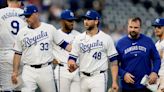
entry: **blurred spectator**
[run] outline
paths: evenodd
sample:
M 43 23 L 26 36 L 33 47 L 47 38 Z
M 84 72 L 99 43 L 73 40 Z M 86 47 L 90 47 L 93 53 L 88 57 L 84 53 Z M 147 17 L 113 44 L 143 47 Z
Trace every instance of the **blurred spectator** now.
M 70 7 L 70 11 L 71 9 L 74 13 L 75 12 L 79 9 L 79 4 L 80 0 L 69 0 Z
M 0 0 L 0 9 L 6 7 L 7 5 L 7 0 Z

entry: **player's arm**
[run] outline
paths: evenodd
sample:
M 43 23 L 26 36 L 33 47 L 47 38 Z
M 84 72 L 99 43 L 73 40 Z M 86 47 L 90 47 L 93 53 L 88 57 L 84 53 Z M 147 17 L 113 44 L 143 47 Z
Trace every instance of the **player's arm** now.
M 12 78 L 12 82 L 13 84 L 17 84 L 18 81 L 17 80 L 19 70 L 21 58 L 21 54 L 16 52 L 15 51 L 13 62 L 13 69 Z
M 111 67 L 112 79 L 114 82 L 117 82 L 118 74 L 118 61 L 116 60 L 112 62 L 111 63 Z
M 69 52 L 72 50 L 72 45 L 67 42 L 63 40 L 58 44 L 61 48 L 62 48 Z
M 71 72 L 75 71 L 78 67 L 76 63 L 79 53 L 80 52 L 78 42 L 78 38 L 75 38 L 75 39 L 72 44 L 72 49 L 69 55 L 68 62 L 67 62 L 69 70 L 68 68 L 68 70 Z
M 152 71 L 149 76 L 149 82 L 150 84 L 154 84 L 156 81 L 158 77 L 158 72 L 160 68 L 161 62 L 160 56 L 152 40 L 151 42 L 149 43 L 153 45 L 151 45 L 152 47 L 151 46 L 150 56 L 153 62 L 152 66 L 153 64 Z
M 110 36 L 108 39 L 107 47 L 107 51 L 108 59 L 111 63 L 111 67 L 112 81 L 112 88 L 117 91 L 118 91 L 118 85 L 117 81 L 118 77 L 118 63 L 117 56 L 118 54 L 114 45 L 114 42 Z
M 69 52 L 70 52 L 72 48 L 71 44 L 69 44 L 69 43 L 65 41 L 63 37 L 65 36 L 64 33 L 63 33 L 59 31 L 57 31 L 55 27 L 51 26 L 53 31 L 52 32 L 53 36 L 53 40 L 55 44 L 56 44 L 62 48 L 68 51 Z
M 109 58 L 111 63 L 110 64 L 112 77 L 112 86 L 113 90 L 118 90 L 118 82 L 117 84 L 118 78 L 118 63 L 117 56 L 113 56 L 115 57 Z
M 13 69 L 12 78 L 12 82 L 13 84 L 17 84 L 18 81 L 17 80 L 19 69 L 21 60 L 22 50 L 21 42 L 19 37 L 20 33 L 18 33 L 16 40 L 14 44 L 13 52 L 14 50 L 15 52 L 13 62 Z M 20 32 L 21 32 L 21 31 L 20 30 Z
M 161 49 L 159 51 L 160 58 L 163 59 L 164 57 L 163 58 L 164 51 L 164 47 L 161 47 Z
M 120 54 L 117 56 L 119 69 L 118 70 L 118 74 L 121 78 L 122 79 L 127 83 L 129 83 L 134 84 L 135 80 L 134 81 L 135 76 L 134 76 L 130 73 L 126 71 L 123 69 L 122 70 L 121 63 L 123 54 L 122 54 L 120 49 L 123 48 L 119 46 L 122 46 L 118 43 L 116 47 L 118 53 Z

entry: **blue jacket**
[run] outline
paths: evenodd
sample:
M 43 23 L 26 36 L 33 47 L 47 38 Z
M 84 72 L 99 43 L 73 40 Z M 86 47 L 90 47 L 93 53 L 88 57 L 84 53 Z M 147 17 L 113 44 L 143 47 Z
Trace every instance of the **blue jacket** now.
M 146 87 L 142 85 L 141 86 L 140 82 L 143 77 L 146 73 L 148 76 L 151 72 L 155 72 L 158 73 L 160 66 L 161 62 L 160 57 L 154 43 L 153 42 L 150 38 L 142 34 L 139 35 L 141 36 L 137 39 L 131 39 L 127 36 L 124 37 L 118 41 L 116 48 L 119 54 L 118 59 L 120 64 L 119 69 L 119 75 L 121 78 L 121 84 L 122 88 L 127 89 L 138 89 Z M 134 84 L 125 83 L 124 80 L 124 76 L 127 72 L 131 73 L 131 74 L 136 77 L 134 78 L 135 82 Z

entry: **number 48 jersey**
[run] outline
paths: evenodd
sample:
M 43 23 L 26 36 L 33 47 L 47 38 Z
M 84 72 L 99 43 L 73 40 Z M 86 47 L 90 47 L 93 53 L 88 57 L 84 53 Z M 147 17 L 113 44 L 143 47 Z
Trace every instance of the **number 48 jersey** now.
M 108 66 L 108 60 L 109 60 L 114 57 L 118 55 L 118 54 L 115 48 L 112 38 L 108 35 L 101 31 L 99 31 L 96 35 L 92 36 L 87 35 L 86 32 L 77 36 L 75 40 L 73 42 L 72 47 L 72 51 L 70 53 L 70 57 L 72 57 L 76 59 L 79 58 L 80 66 L 80 71 L 84 72 L 91 73 L 96 71 L 107 70 Z
M 13 47 L 14 42 L 16 38 L 17 32 L 18 34 L 19 29 L 27 25 L 27 24 L 23 18 L 23 17 L 18 16 L 23 13 L 23 10 L 19 8 L 13 8 L 5 7 L 7 8 L 0 9 L 0 44 L 1 42 L 0 46 L 0 50 L 2 51 L 7 50 L 11 50 Z

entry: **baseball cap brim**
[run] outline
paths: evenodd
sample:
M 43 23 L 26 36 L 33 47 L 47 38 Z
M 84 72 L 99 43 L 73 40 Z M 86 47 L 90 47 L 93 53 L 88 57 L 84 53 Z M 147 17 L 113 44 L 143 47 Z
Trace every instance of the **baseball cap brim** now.
M 82 16 L 82 18 L 87 19 L 93 19 L 94 20 L 92 17 L 88 16 Z
M 77 18 L 62 18 L 60 19 L 67 20 L 77 20 Z
M 154 26 L 164 26 L 164 25 L 160 24 L 158 24 L 154 23 L 154 24 L 151 25 Z
M 20 14 L 19 16 L 23 16 L 32 15 L 31 13 L 22 13 L 24 14 Z

